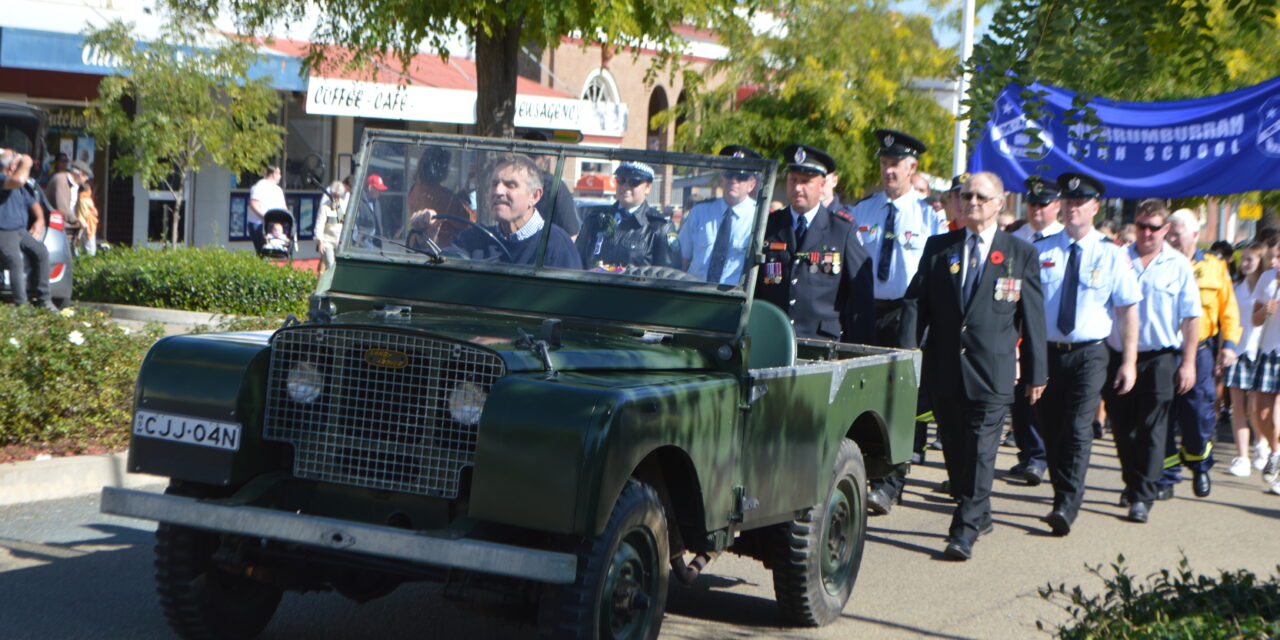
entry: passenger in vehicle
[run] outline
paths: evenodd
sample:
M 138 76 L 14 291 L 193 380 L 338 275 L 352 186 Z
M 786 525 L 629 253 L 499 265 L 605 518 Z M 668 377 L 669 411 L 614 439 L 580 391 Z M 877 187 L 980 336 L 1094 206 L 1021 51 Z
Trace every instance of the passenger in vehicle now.
M 750 241 L 756 207 L 755 193 L 759 182 L 755 174 L 747 172 L 724 171 L 720 179 L 723 196 L 719 199 L 703 202 L 693 206 L 680 230 L 678 238 L 685 270 L 698 279 L 712 283 L 735 285 L 740 282 L 744 265 L 745 249 Z M 760 154 L 749 148 L 738 145 L 728 145 L 720 151 L 721 156 L 759 158 Z
M 533 264 L 540 244 L 540 233 L 547 223 L 536 209 L 537 203 L 544 193 L 544 185 L 538 168 L 527 156 L 513 154 L 504 154 L 497 157 L 485 172 L 481 187 L 487 190 L 482 201 L 497 224 L 483 227 L 473 226 L 458 236 L 453 248 L 473 260 L 497 260 L 518 264 Z M 582 264 L 569 233 L 554 223 L 550 228 L 543 264 L 547 266 L 571 269 L 582 269 Z
M 617 201 L 613 204 L 584 208 L 582 231 L 576 241 L 577 249 L 586 269 L 613 271 L 630 266 L 656 266 L 680 268 L 681 262 L 677 231 L 673 223 L 658 209 L 647 203 L 647 197 L 652 187 L 655 174 L 653 168 L 643 163 L 623 162 L 614 173 L 617 185 Z

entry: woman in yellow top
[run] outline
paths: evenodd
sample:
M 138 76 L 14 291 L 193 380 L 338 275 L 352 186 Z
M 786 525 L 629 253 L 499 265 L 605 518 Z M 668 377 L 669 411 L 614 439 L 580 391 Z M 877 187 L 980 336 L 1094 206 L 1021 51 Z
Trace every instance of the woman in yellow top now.
M 90 255 L 96 255 L 96 232 L 99 222 L 98 212 L 93 199 L 93 181 L 89 179 L 80 185 L 77 203 L 75 207 L 75 216 L 80 224 L 80 229 L 75 240 L 82 247 L 84 251 Z

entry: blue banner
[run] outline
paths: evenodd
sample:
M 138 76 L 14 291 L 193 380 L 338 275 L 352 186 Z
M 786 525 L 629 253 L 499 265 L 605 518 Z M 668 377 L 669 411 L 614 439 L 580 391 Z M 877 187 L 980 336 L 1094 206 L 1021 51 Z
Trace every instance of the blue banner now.
M 1010 191 L 1024 191 L 1023 181 L 1030 175 L 1041 175 L 1051 179 L 1068 170 L 1094 175 L 1106 185 L 1106 197 L 1130 198 L 1207 196 L 1280 189 L 1280 77 L 1261 84 L 1220 95 L 1181 101 L 1157 102 L 1120 102 L 1097 98 L 1091 103 L 1104 128 L 1099 140 L 1088 140 L 1084 134 L 1092 126 L 1063 124 L 1064 113 L 1071 108 L 1073 92 L 1047 85 L 1033 84 L 1030 90 L 1045 92 L 1047 118 L 1040 122 L 1028 120 L 1023 111 L 1022 87 L 1010 84 L 995 102 L 984 135 L 969 158 L 969 171 L 992 171 L 1001 177 Z M 1038 137 L 1044 146 L 1031 147 L 1033 135 Z

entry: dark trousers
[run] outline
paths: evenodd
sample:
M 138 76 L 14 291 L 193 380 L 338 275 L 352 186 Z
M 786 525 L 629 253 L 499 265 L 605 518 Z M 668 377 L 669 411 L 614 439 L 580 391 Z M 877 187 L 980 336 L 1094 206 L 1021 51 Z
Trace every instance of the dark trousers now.
M 1041 398 L 1034 406 L 1045 445 L 1047 464 L 1054 490 L 1054 510 L 1061 510 L 1071 523 L 1075 520 L 1082 502 L 1093 437 L 1092 426 L 1106 377 L 1109 350 L 1101 343 L 1097 343 L 1062 352 L 1052 345 L 1048 348 L 1048 384 Z
M 1018 450 L 1017 457 L 1021 466 L 1032 466 L 1044 470 L 1047 466 L 1044 440 L 1040 432 L 1035 412 L 1026 395 L 1026 384 L 1020 383 L 1015 386 L 1015 397 L 1011 409 L 1011 417 L 1012 427 Z
M 246 223 L 250 239 L 256 252 L 260 252 L 265 244 L 265 236 L 262 222 L 256 222 L 250 221 Z
M 24 266 L 30 263 L 34 284 L 33 289 L 38 303 L 49 301 L 49 257 L 47 249 L 42 243 L 30 235 L 26 229 L 0 231 L 0 268 L 7 270 L 14 303 L 18 305 L 25 305 L 28 301 L 28 285 Z
M 1137 360 L 1137 376 L 1134 387 L 1129 393 L 1120 396 L 1108 385 L 1104 392 L 1122 472 L 1126 495 L 1131 502 L 1153 502 L 1161 472 L 1168 431 L 1170 409 L 1174 394 L 1174 376 L 1178 358 L 1176 350 L 1141 352 Z M 1121 364 L 1122 355 L 1111 351 L 1107 379 L 1113 379 Z
M 981 530 L 991 523 L 990 497 L 994 474 L 996 456 L 1007 405 L 966 401 L 961 395 L 933 398 L 933 409 L 942 443 L 951 495 L 957 500 L 958 504 L 953 514 L 949 534 L 954 539 L 973 542 Z
M 1217 420 L 1215 405 L 1216 385 L 1213 370 L 1216 358 L 1212 341 L 1205 341 L 1196 351 L 1196 384 L 1188 393 L 1175 396 L 1172 403 L 1172 418 L 1163 452 L 1164 458 L 1163 463 L 1164 469 L 1161 484 L 1173 484 L 1181 481 L 1179 467 L 1183 464 L 1194 471 L 1207 473 L 1213 464 L 1212 446 Z M 1181 448 L 1177 447 L 1180 434 Z
M 897 348 L 901 346 L 899 338 L 899 327 L 901 323 L 902 307 L 900 300 L 894 301 L 877 300 L 875 304 L 876 312 L 876 346 Z M 883 490 L 892 498 L 896 500 L 905 486 L 905 473 L 896 470 L 888 476 L 870 481 L 871 488 Z M 917 421 L 913 451 L 923 451 L 927 443 L 927 423 Z M 926 393 L 923 387 L 917 404 L 918 414 L 926 410 L 922 406 Z

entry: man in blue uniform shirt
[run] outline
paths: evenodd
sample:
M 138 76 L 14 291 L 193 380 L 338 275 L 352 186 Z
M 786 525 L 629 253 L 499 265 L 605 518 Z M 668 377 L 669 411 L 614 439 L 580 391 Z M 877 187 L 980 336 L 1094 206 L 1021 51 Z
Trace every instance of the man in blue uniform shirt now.
M 881 129 L 874 132 L 878 147 L 882 191 L 865 198 L 854 205 L 852 212 L 861 242 L 870 257 L 875 300 L 876 334 L 873 344 L 898 348 L 903 298 L 908 286 L 916 272 L 928 237 L 948 231 L 945 219 L 913 189 L 911 179 L 918 164 L 918 156 L 928 150 L 924 144 L 912 136 L 896 131 Z M 888 477 L 872 481 L 867 503 L 874 514 L 885 514 L 900 500 L 906 473 L 896 471 Z M 926 440 L 927 423 L 918 422 L 914 446 L 915 460 L 922 461 Z
M 485 233 L 474 227 L 468 229 L 458 236 L 452 246 L 474 260 L 498 260 L 515 264 L 533 265 L 537 255 L 540 233 L 547 224 L 535 207 L 545 191 L 538 167 L 526 156 L 514 154 L 502 154 L 492 162 L 482 185 L 489 190 L 485 202 L 497 224 L 486 228 L 492 235 Z M 557 225 L 551 224 L 543 261 L 544 266 L 572 269 L 582 269 L 582 263 L 569 234 Z
M 720 177 L 722 198 L 698 203 L 692 207 L 681 226 L 678 241 L 685 270 L 697 279 L 717 284 L 736 285 L 741 282 L 747 248 L 750 244 L 757 204 L 755 191 L 758 187 L 758 176 L 751 172 L 723 171 Z M 721 150 L 720 155 L 728 157 L 761 158 L 757 152 L 741 145 L 728 145 Z
M 1129 507 L 1128 520 L 1141 523 L 1147 522 L 1162 472 L 1170 411 L 1175 392 L 1184 393 L 1196 383 L 1196 359 L 1201 311 L 1199 290 L 1190 261 L 1172 247 L 1164 245 L 1168 229 L 1168 211 L 1157 201 L 1155 205 L 1140 209 L 1136 217 L 1137 239 L 1126 250 L 1137 274 L 1143 297 L 1138 305 L 1137 378 L 1132 392 L 1121 395 L 1113 388 L 1104 390 L 1125 486 L 1121 502 Z M 1108 371 L 1115 374 L 1122 361 L 1119 331 L 1114 331 L 1108 342 L 1111 351 Z
M 1046 390 L 1036 407 L 1038 423 L 1045 441 L 1046 456 L 1054 491 L 1053 509 L 1044 519 L 1056 535 L 1068 535 L 1081 507 L 1093 437 L 1092 424 L 1105 382 L 1119 395 L 1128 393 L 1134 385 L 1138 320 L 1136 303 L 1143 299 L 1136 275 L 1127 254 L 1093 227 L 1093 219 L 1099 208 L 1098 198 L 1105 192 L 1101 183 L 1080 173 L 1063 173 L 1056 181 L 1061 193 L 1063 231 L 1035 243 L 1039 253 L 1047 329 L 1049 376 Z M 1108 377 L 1109 354 L 1104 342 L 1115 330 L 1120 359 L 1113 373 Z

